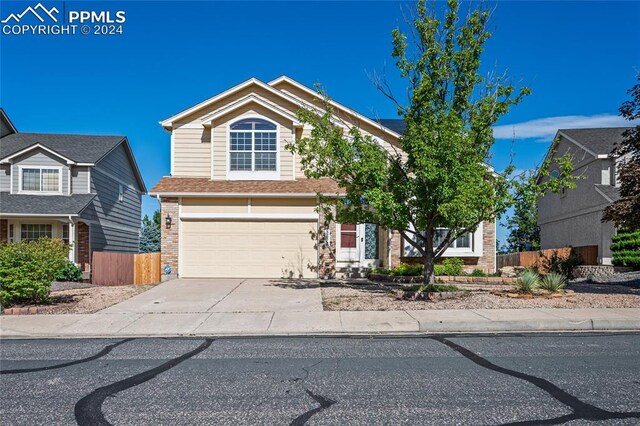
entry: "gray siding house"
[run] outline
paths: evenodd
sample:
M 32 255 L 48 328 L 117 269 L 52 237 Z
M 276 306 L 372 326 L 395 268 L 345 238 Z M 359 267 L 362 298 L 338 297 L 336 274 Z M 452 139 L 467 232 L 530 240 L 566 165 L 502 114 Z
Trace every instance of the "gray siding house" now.
M 0 241 L 32 240 L 43 237 L 60 237 L 71 245 L 70 259 L 88 270 L 90 266 L 92 251 L 138 252 L 141 221 L 141 196 L 147 191 L 126 137 L 27 133 L 18 132 L 5 113 L 0 109 L 1 136 L 0 141 Z
M 611 239 L 616 233 L 615 226 L 609 222 L 600 222 L 605 207 L 619 198 L 619 194 L 616 167 L 620 159 L 610 155 L 615 145 L 623 140 L 623 132 L 629 128 L 618 128 L 572 129 L 559 130 L 547 156 L 558 158 L 568 153 L 572 156 L 574 167 L 574 174 L 583 177 L 576 182 L 577 186 L 574 190 L 565 190 L 558 194 L 548 193 L 538 199 L 538 224 L 540 229 L 541 249 L 547 249 L 565 247 L 598 246 L 598 263 L 603 264 L 611 264 Z M 557 164 L 551 161 L 551 179 Z

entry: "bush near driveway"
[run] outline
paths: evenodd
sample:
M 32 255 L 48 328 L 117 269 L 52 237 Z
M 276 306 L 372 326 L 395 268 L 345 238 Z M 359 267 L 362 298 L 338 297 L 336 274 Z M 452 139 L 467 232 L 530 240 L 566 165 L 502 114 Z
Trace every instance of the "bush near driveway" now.
M 48 301 L 51 284 L 56 274 L 67 265 L 69 248 L 61 239 L 54 239 L 45 238 L 35 241 L 27 242 L 23 241 L 0 244 L 0 303 L 4 306 L 19 302 L 29 302 L 42 303 Z

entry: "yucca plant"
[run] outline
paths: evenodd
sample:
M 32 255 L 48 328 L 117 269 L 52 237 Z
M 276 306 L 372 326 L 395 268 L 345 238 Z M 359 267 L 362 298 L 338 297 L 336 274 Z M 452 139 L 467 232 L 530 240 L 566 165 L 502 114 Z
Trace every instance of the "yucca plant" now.
M 566 277 L 560 273 L 551 272 L 543 277 L 540 286 L 543 289 L 553 293 L 561 290 L 565 288 L 566 284 Z
M 540 282 L 540 277 L 537 272 L 529 269 L 523 272 L 516 280 L 516 287 L 519 293 L 530 294 L 534 292 L 539 286 Z

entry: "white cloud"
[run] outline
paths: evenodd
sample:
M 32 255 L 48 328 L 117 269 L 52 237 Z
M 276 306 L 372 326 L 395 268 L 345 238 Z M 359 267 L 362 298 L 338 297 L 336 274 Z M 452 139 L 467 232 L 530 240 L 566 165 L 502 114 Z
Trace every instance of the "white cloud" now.
M 535 139 L 538 141 L 551 141 L 559 129 L 589 128 L 629 126 L 638 123 L 628 121 L 618 115 L 605 114 L 586 116 L 582 115 L 570 116 L 560 116 L 537 119 L 520 123 L 506 125 L 502 125 L 494 127 L 494 137 L 497 139 Z

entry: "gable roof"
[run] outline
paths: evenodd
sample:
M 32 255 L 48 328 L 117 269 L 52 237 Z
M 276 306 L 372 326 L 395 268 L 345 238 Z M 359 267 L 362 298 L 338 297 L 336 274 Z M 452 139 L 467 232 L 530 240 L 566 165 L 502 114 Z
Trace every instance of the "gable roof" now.
M 125 136 L 76 135 L 62 134 L 30 133 L 14 133 L 0 138 L 0 162 L 5 162 L 13 157 L 30 151 L 34 149 L 41 148 L 65 160 L 67 164 L 94 165 L 116 148 L 122 144 L 127 154 L 141 191 L 146 193 L 146 187 L 131 148 Z
M 160 122 L 163 127 L 168 129 L 172 127 L 175 122 L 192 114 L 232 94 L 252 85 L 262 88 L 286 101 L 302 106 L 304 105 L 319 110 L 318 106 L 298 98 L 274 87 L 279 82 L 285 81 L 310 94 L 317 96 L 317 92 L 310 88 L 286 76 L 282 76 L 266 84 L 256 78 L 251 78 L 206 100 L 182 111 Z M 334 101 L 330 101 L 331 105 L 363 121 L 380 128 L 386 133 L 388 133 L 397 138 L 401 135 L 394 130 L 386 127 L 380 122 L 365 116 L 345 106 Z
M 0 136 L 3 136 L 7 134 L 17 133 L 18 131 L 17 129 L 11 121 L 6 113 L 3 108 L 0 107 Z
M 620 197 L 619 188 L 614 186 L 609 185 L 595 184 L 595 188 L 597 192 L 601 194 L 608 202 L 613 202 L 617 201 Z
M 616 144 L 618 144 L 624 140 L 623 132 L 633 127 L 614 127 L 610 128 L 594 128 L 572 129 L 562 129 L 558 130 L 558 134 L 564 136 L 570 141 L 584 149 L 591 154 L 595 156 L 605 156 L 610 154 Z
M 27 216 L 31 214 L 44 215 L 77 215 L 82 212 L 96 195 L 92 194 L 55 195 L 49 196 L 18 194 L 11 194 L 4 192 L 0 192 L 0 213 L 6 215 L 17 214 Z
M 172 127 L 173 123 L 230 95 L 251 85 L 255 85 L 270 92 L 275 95 L 291 103 L 300 104 L 299 100 L 255 78 L 251 78 L 206 100 L 176 114 L 160 122 L 163 127 L 168 128 Z
M 348 113 L 361 120 L 377 127 L 381 127 L 384 132 L 388 133 L 397 138 L 401 136 L 399 133 L 385 126 L 377 120 L 369 118 L 348 107 L 333 100 L 329 100 L 329 104 L 335 108 L 340 109 Z M 311 95 L 318 96 L 318 93 L 314 90 L 285 75 L 283 75 L 269 82 L 269 86 L 274 86 L 284 81 L 306 92 Z
M 75 163 L 83 163 L 94 164 L 127 138 L 123 136 L 103 136 L 56 134 L 34 133 L 15 133 L 6 136 L 0 139 L 0 161 L 12 156 L 20 152 L 24 152 L 41 146 L 61 157 L 70 160 Z

